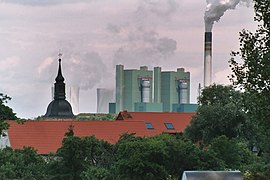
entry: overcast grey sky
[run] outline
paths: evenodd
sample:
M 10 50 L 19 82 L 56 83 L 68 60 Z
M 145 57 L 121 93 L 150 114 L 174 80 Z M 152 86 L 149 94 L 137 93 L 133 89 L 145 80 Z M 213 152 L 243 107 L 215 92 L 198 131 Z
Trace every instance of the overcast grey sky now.
M 13 97 L 9 104 L 19 117 L 30 118 L 45 114 L 47 106 L 51 100 L 51 90 L 57 71 L 57 58 L 58 50 L 61 49 L 63 56 L 63 74 L 66 80 L 66 85 L 77 85 L 81 86 L 80 107 L 80 112 L 96 112 L 96 87 L 115 88 L 115 64 L 122 64 L 127 68 L 138 68 L 143 65 L 147 65 L 151 69 L 156 66 L 160 66 L 164 70 L 175 70 L 180 66 L 191 72 L 191 96 L 192 102 L 196 102 L 198 84 L 203 82 L 204 16 L 207 3 L 203 0 L 42 0 L 0 0 L 0 91 Z M 215 83 L 229 84 L 227 77 L 230 72 L 228 66 L 229 55 L 232 50 L 238 50 L 239 45 L 238 34 L 243 28 L 254 31 L 256 25 L 253 20 L 253 8 L 238 4 L 234 10 L 228 10 L 213 27 L 213 79 Z

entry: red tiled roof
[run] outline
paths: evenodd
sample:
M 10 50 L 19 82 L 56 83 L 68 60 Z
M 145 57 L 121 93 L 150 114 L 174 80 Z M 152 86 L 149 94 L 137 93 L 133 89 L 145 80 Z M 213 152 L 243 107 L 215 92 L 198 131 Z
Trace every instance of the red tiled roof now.
M 111 143 L 116 143 L 122 133 L 136 133 L 137 136 L 147 136 L 147 130 L 145 127 L 144 123 L 135 121 L 133 122 L 127 122 L 105 121 L 28 121 L 23 124 L 19 124 L 15 121 L 7 121 L 10 125 L 8 130 L 8 134 L 10 142 L 12 148 L 17 149 L 21 149 L 25 146 L 29 146 L 33 147 L 37 149 L 39 154 L 47 154 L 51 152 L 56 152 L 57 149 L 61 147 L 61 144 L 65 133 L 67 132 L 70 125 L 74 125 L 74 135 L 79 137 L 88 136 L 94 135 L 96 138 L 104 140 Z
M 19 124 L 15 121 L 7 121 L 10 125 L 8 131 L 8 135 L 12 149 L 21 149 L 25 146 L 31 146 L 38 150 L 38 154 L 47 154 L 51 152 L 56 152 L 57 149 L 61 147 L 65 132 L 67 132 L 70 125 L 74 125 L 74 135 L 81 137 L 94 135 L 96 138 L 104 140 L 110 143 L 116 143 L 121 135 L 125 133 L 136 133 L 137 136 L 153 136 L 165 132 L 171 133 L 182 132 L 186 127 L 195 113 L 176 113 L 134 112 L 123 112 L 130 114 L 125 118 L 121 118 L 124 120 L 119 120 L 119 117 L 123 117 L 120 112 L 116 121 L 88 121 L 66 120 L 27 121 L 22 124 Z M 172 123 L 175 129 L 168 130 L 163 123 Z M 154 129 L 147 129 L 145 123 L 151 123 Z
M 154 129 L 150 130 L 147 131 L 149 131 L 148 135 L 154 135 L 159 134 L 163 132 L 174 133 L 179 132 L 183 132 L 184 130 L 190 122 L 192 118 L 196 113 L 187 113 L 167 112 L 131 112 L 123 111 L 118 114 L 116 121 L 122 121 L 120 120 L 129 121 L 139 121 L 150 122 L 152 125 Z M 174 127 L 174 129 L 169 130 L 165 127 L 164 123 L 171 123 Z
M 124 112 L 120 112 L 117 117 L 116 120 L 150 120 L 150 121 L 158 119 L 167 119 L 174 120 L 189 119 L 197 113 L 193 113 L 175 112 L 134 112 L 122 111 Z

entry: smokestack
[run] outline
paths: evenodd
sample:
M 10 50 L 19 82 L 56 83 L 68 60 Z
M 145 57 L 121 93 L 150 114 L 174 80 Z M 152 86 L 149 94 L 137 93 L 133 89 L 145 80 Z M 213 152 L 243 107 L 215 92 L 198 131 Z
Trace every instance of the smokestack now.
M 212 84 L 212 32 L 205 32 L 205 41 L 204 58 L 204 87 L 208 86 Z

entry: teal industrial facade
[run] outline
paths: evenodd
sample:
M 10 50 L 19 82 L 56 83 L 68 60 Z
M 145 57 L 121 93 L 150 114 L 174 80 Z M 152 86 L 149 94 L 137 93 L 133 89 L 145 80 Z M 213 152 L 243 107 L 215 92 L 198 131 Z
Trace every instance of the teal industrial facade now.
M 154 67 L 154 73 L 152 70 L 148 70 L 148 66 L 141 66 L 140 69 L 130 69 L 124 70 L 124 65 L 116 65 L 116 103 L 110 103 L 109 113 L 117 113 L 124 110 L 136 112 L 194 112 L 197 108 L 197 104 L 190 104 L 190 72 L 185 72 L 184 68 L 178 68 L 177 71 L 161 71 L 161 67 Z

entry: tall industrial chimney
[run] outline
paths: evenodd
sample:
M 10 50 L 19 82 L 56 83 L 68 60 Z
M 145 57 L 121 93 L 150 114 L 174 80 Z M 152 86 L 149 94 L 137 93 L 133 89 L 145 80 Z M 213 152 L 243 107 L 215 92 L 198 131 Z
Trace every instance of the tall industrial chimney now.
M 204 58 L 204 87 L 210 86 L 212 83 L 212 32 L 205 32 L 205 41 Z

